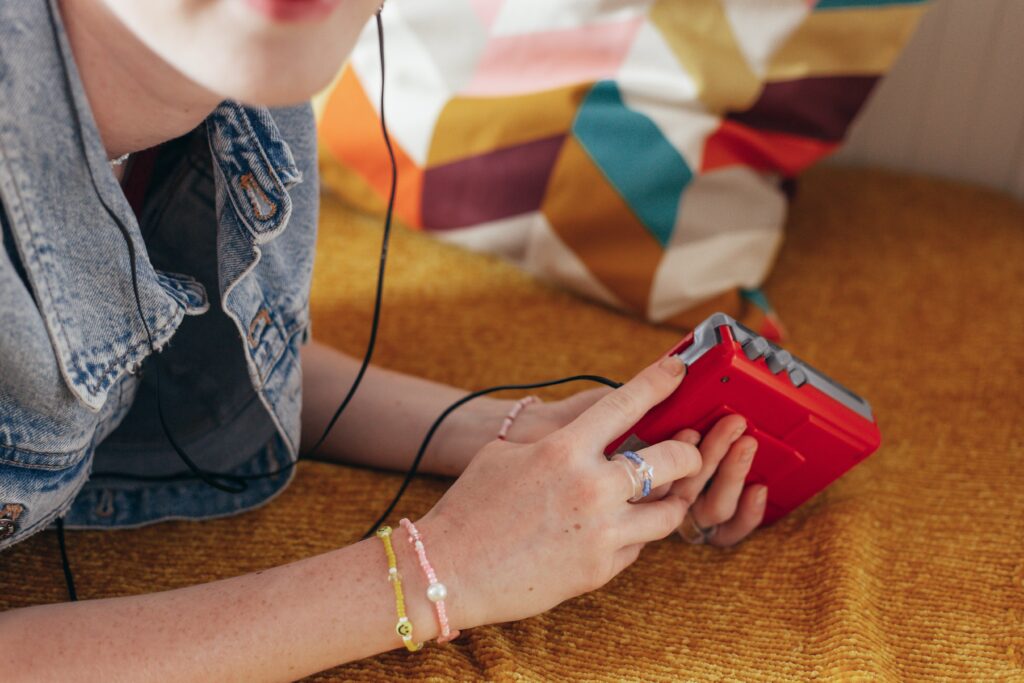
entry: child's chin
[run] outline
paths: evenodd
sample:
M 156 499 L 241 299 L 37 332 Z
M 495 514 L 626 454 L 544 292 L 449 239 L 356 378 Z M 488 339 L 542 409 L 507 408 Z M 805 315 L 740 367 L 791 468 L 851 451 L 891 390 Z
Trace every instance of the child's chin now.
M 328 84 L 333 76 L 333 72 L 319 79 L 316 74 L 302 74 L 298 70 L 285 73 L 279 72 L 271 78 L 256 75 L 251 79 L 239 79 L 237 72 L 224 79 L 214 79 L 205 73 L 202 85 L 216 94 L 222 99 L 229 99 L 253 106 L 279 107 L 294 105 L 308 101 Z

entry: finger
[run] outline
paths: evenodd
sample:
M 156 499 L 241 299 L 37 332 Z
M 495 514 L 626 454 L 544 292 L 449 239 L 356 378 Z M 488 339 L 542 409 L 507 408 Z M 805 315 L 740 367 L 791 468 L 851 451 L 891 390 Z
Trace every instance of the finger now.
M 740 415 L 730 415 L 720 419 L 703 438 L 700 444 L 700 451 L 703 461 L 702 470 L 695 476 L 678 482 L 674 485 L 672 493 L 680 496 L 692 503 L 696 501 L 703 490 L 708 480 L 715 472 L 730 447 L 742 434 L 746 427 L 746 420 Z
M 665 538 L 679 528 L 683 522 L 685 514 L 689 506 L 687 502 L 677 496 L 670 494 L 662 499 L 645 505 L 632 505 L 626 510 L 620 537 L 625 544 L 640 542 L 645 543 Z
M 644 543 L 635 543 L 619 549 L 615 553 L 613 563 L 613 575 L 616 575 L 635 562 L 644 546 Z
M 767 498 L 767 487 L 763 485 L 754 485 L 746 488 L 740 498 L 736 514 L 728 522 L 719 525 L 709 541 L 713 545 L 721 547 L 731 546 L 741 541 L 759 526 L 764 516 Z
M 700 433 L 693 429 L 687 428 L 678 433 L 674 438 L 676 439 L 690 444 L 696 446 L 700 443 L 701 439 Z
M 602 386 L 582 391 L 563 400 L 563 404 L 567 412 L 574 417 L 612 391 L 611 387 Z
M 757 447 L 757 441 L 751 437 L 743 437 L 732 445 L 719 467 L 709 488 L 692 506 L 692 513 L 701 526 L 707 526 L 724 523 L 730 520 L 736 512 L 739 499 Z
M 637 452 L 644 462 L 652 467 L 651 484 L 652 488 L 671 483 L 678 479 L 691 476 L 700 471 L 702 465 L 700 453 L 694 446 L 675 440 L 668 440 L 643 449 Z M 608 473 L 620 480 L 623 493 L 622 501 L 628 500 L 633 494 L 633 480 L 629 472 L 637 466 L 622 457 L 609 462 Z M 625 475 L 620 471 L 625 469 Z
M 673 482 L 667 482 L 654 487 L 647 497 L 641 499 L 636 503 L 643 504 L 659 500 L 664 497 L 671 489 Z M 685 429 L 673 436 L 673 439 L 679 441 L 695 446 L 700 442 L 700 433 L 692 429 Z
M 587 445 L 595 451 L 602 451 L 609 443 L 632 427 L 653 407 L 669 396 L 679 385 L 685 373 L 685 366 L 676 356 L 668 356 L 660 361 L 647 367 L 627 383 L 606 395 L 582 413 L 561 431 L 568 437 Z

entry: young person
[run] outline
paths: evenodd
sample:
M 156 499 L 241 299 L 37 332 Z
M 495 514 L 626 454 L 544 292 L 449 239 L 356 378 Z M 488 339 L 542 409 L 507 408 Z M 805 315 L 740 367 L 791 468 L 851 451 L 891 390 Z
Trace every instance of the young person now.
M 20 541 L 60 520 L 74 528 L 133 526 L 171 518 L 205 518 L 230 514 L 266 503 L 287 484 L 291 474 L 249 480 L 243 491 L 221 491 L 191 477 L 165 432 L 205 470 L 247 477 L 286 467 L 321 433 L 359 362 L 309 339 L 308 301 L 318 202 L 314 123 L 306 101 L 336 73 L 378 0 L 0 0 L 0 295 L 0 548 Z M 494 439 L 514 402 L 483 398 L 457 411 L 437 435 L 422 470 L 459 477 L 418 526 L 437 577 L 447 588 L 447 621 L 453 630 L 528 617 L 602 585 L 635 560 L 644 544 L 667 536 L 685 521 L 718 546 L 736 544 L 763 518 L 765 488 L 742 486 L 755 446 L 738 415 L 722 419 L 702 441 L 691 430 L 637 452 L 653 469 L 651 494 L 636 501 L 637 469 L 602 455 L 602 448 L 679 385 L 685 368 L 670 358 L 647 368 L 618 390 L 590 390 L 563 401 L 530 405 L 509 426 L 506 440 Z M 288 680 L 404 645 L 396 630 L 395 602 L 382 540 L 373 538 L 300 562 L 223 581 L 155 594 L 31 607 L 0 614 L 0 666 L 8 680 Z M 337 460 L 404 470 L 431 420 L 464 391 L 372 367 L 362 387 L 320 452 Z M 416 641 L 431 640 L 442 631 L 416 551 L 400 527 L 393 543 Z M 499 537 L 502 561 L 494 563 L 492 542 Z

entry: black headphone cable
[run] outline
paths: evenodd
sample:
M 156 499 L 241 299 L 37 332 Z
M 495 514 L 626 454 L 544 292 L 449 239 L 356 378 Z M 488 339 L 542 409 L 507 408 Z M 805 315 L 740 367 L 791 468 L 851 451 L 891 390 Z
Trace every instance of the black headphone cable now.
M 316 454 L 357 391 L 371 362 L 375 348 L 381 312 L 384 281 L 398 180 L 397 162 L 385 118 L 385 58 L 383 25 L 379 9 L 375 15 L 378 38 L 381 75 L 380 111 L 381 129 L 388 153 L 392 175 L 383 231 L 370 336 L 360 367 L 346 395 L 315 444 L 305 453 L 280 468 L 259 474 L 245 475 L 211 472 L 200 467 L 177 442 L 166 423 L 161 400 L 159 354 L 142 310 L 138 286 L 135 248 L 128 229 L 99 193 L 96 180 L 90 170 L 90 176 L 105 209 L 120 230 L 128 248 L 133 288 L 137 310 L 154 357 L 157 412 L 163 429 L 170 443 L 191 474 L 162 475 L 141 475 L 109 471 L 92 472 L 92 479 L 106 478 L 139 481 L 177 481 L 198 479 L 216 489 L 231 493 L 239 493 L 247 489 L 247 481 L 272 477 L 288 472 L 302 459 L 309 459 Z M 503 385 L 474 391 L 452 404 L 441 413 L 428 430 L 397 492 L 388 507 L 361 538 L 368 539 L 392 512 L 415 475 L 432 438 L 444 420 L 459 407 L 478 397 L 505 390 L 529 390 L 578 381 L 591 381 L 614 388 L 621 386 L 619 382 L 595 375 L 584 374 L 536 383 Z M 63 518 L 58 518 L 56 522 L 63 569 L 70 601 L 78 600 L 74 579 L 67 554 Z

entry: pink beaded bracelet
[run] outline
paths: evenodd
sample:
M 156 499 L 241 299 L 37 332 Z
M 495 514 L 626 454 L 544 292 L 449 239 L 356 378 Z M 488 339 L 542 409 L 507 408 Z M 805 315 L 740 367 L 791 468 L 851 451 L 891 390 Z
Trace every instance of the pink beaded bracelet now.
M 501 440 L 507 440 L 507 434 L 513 422 L 523 409 L 532 403 L 539 402 L 539 398 L 531 395 L 520 399 L 512 408 L 507 415 L 497 436 Z
M 439 582 L 434 571 L 427 558 L 420 533 L 413 523 L 408 518 L 402 518 L 399 523 L 408 533 L 408 541 L 414 545 L 420 564 L 429 583 L 426 593 L 429 600 L 434 603 L 440 628 L 442 633 L 437 639 L 437 643 L 446 643 L 458 637 L 460 633 L 457 629 L 451 632 L 446 614 L 444 601 L 447 596 L 447 589 L 444 584 Z

